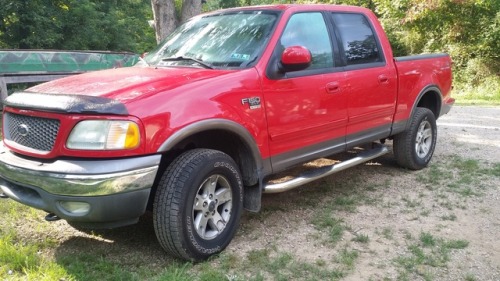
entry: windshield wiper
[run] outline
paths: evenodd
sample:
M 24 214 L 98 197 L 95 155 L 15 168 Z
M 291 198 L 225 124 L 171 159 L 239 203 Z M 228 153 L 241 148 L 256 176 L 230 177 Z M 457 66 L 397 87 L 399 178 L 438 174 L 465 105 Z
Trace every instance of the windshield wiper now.
M 167 58 L 162 59 L 162 61 L 191 61 L 195 62 L 200 65 L 204 67 L 205 68 L 209 69 L 213 69 L 213 67 L 208 64 L 203 62 L 203 61 L 196 59 L 188 57 L 180 56 L 179 57 L 175 57 Z

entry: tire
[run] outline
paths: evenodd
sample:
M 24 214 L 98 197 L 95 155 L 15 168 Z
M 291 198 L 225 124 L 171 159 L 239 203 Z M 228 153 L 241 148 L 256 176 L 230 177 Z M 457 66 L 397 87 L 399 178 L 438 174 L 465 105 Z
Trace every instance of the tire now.
M 403 167 L 414 170 L 419 170 L 426 167 L 432 158 L 436 144 L 437 136 L 437 129 L 435 116 L 428 108 L 416 108 L 415 114 L 413 115 L 410 126 L 406 131 L 399 134 L 394 137 L 393 148 L 395 158 L 398 164 Z
M 170 254 L 177 257 L 194 261 L 203 260 L 224 250 L 234 236 L 239 224 L 243 202 L 243 187 L 240 173 L 237 166 L 231 157 L 219 151 L 206 149 L 195 149 L 183 153 L 168 166 L 159 182 L 155 196 L 153 208 L 153 220 L 155 232 L 160 245 Z

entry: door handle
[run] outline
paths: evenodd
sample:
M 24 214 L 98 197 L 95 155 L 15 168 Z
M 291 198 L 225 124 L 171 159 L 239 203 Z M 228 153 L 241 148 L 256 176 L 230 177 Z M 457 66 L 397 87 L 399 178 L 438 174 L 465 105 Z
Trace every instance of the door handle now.
M 326 85 L 326 89 L 327 93 L 333 94 L 335 93 L 339 93 L 341 90 L 340 84 L 337 82 L 331 82 Z
M 388 84 L 389 82 L 389 78 L 385 75 L 380 75 L 379 77 L 378 75 L 378 80 L 380 84 Z

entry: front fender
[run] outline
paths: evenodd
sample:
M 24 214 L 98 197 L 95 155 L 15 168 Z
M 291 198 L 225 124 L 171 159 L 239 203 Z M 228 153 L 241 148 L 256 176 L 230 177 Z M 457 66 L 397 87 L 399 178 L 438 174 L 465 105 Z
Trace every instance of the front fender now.
M 253 137 L 246 128 L 236 122 L 224 119 L 210 119 L 206 120 L 203 120 L 189 125 L 177 131 L 173 134 L 159 147 L 157 152 L 160 153 L 166 152 L 174 148 L 178 144 L 187 138 L 198 133 L 211 130 L 223 130 L 231 132 L 239 136 L 249 149 L 256 164 L 258 171 L 262 171 L 267 175 L 266 171 L 270 169 L 270 165 L 266 165 L 263 160 L 255 139 Z

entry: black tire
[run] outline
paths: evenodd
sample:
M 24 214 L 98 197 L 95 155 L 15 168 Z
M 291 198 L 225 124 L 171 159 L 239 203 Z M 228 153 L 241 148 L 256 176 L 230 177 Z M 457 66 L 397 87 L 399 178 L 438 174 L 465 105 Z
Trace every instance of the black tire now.
M 155 232 L 160 245 L 170 254 L 177 257 L 194 261 L 203 260 L 224 250 L 233 238 L 238 227 L 242 211 L 243 193 L 243 187 L 240 173 L 237 166 L 231 157 L 219 151 L 206 149 L 195 149 L 186 152 L 177 157 L 167 168 L 158 184 L 153 207 L 153 220 Z
M 393 142 L 393 149 L 395 158 L 398 164 L 406 168 L 414 170 L 418 170 L 426 167 L 432 158 L 436 144 L 437 136 L 437 129 L 435 116 L 428 108 L 416 108 L 415 114 L 412 116 L 410 127 L 405 131 L 395 136 Z

